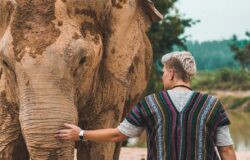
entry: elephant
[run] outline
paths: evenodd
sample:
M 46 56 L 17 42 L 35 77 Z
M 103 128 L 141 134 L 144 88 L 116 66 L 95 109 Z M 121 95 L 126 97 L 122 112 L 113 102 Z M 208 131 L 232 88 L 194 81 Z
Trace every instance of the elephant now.
M 110 127 L 116 127 L 130 109 L 141 97 L 148 81 L 152 62 L 152 48 L 146 33 L 153 22 L 161 20 L 162 16 L 154 6 L 153 2 L 149 0 L 0 0 L 0 7 L 0 159 L 7 160 L 72 160 L 77 148 L 77 160 L 104 160 L 119 159 L 121 144 L 100 144 L 93 142 L 78 142 L 62 141 L 55 139 L 54 134 L 58 129 L 62 129 L 64 123 L 70 123 L 78 125 L 84 129 L 94 129 Z

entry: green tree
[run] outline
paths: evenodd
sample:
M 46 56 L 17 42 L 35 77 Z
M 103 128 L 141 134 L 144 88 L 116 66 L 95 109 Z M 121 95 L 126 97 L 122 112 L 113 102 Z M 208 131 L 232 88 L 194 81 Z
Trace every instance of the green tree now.
M 162 80 L 160 80 L 160 73 L 161 67 L 159 62 L 162 55 L 173 50 L 173 47 L 176 46 L 183 49 L 187 49 L 185 45 L 185 43 L 187 38 L 188 37 L 183 35 L 185 31 L 185 28 L 190 27 L 197 22 L 199 22 L 188 18 L 184 18 L 184 16 L 180 14 L 178 9 L 177 9 L 175 5 L 178 0 L 153 0 L 154 3 L 157 9 L 163 14 L 164 18 L 160 22 L 156 23 L 153 24 L 148 34 L 151 42 L 152 44 L 154 55 L 153 54 L 154 64 L 151 75 L 151 79 L 148 86 L 147 93 L 153 92 L 157 90 L 162 86 L 162 85 L 158 83 Z
M 232 44 L 230 46 L 231 50 L 234 52 L 235 56 L 234 55 L 235 60 L 239 61 L 240 64 L 243 69 L 247 70 L 249 68 L 250 62 L 250 33 L 248 32 L 246 32 L 246 35 L 248 39 L 246 40 L 238 40 L 237 36 L 235 34 L 232 39 Z
M 188 49 L 193 55 L 196 61 L 197 68 L 199 71 L 208 70 L 213 70 L 226 67 L 233 68 L 239 68 L 240 66 L 238 62 L 234 58 L 234 54 L 230 49 L 231 40 L 216 40 L 212 41 L 206 41 L 202 42 L 192 41 L 188 41 L 186 44 Z
M 155 61 L 159 58 L 164 54 L 172 51 L 174 46 L 177 46 L 183 49 L 187 49 L 185 44 L 187 37 L 182 34 L 185 32 L 185 28 L 190 27 L 198 21 L 195 21 L 189 18 L 185 19 L 183 15 L 181 15 L 175 5 L 178 0 L 153 0 L 154 3 L 156 7 L 164 16 L 163 20 L 157 23 L 153 24 L 149 33 L 150 34 L 148 34 L 152 44 L 154 52 L 154 59 Z

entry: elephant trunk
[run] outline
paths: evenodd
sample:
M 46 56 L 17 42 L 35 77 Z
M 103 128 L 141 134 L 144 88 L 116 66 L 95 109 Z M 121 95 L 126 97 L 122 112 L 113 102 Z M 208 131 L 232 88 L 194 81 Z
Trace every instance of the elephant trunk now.
M 74 143 L 69 141 L 60 141 L 54 138 L 54 135 L 57 129 L 62 129 L 64 123 L 68 123 L 77 124 L 78 118 L 77 114 L 77 110 L 74 102 L 73 85 L 69 84 L 69 82 L 56 78 L 52 75 L 35 73 L 31 75 L 22 74 L 18 79 L 20 100 L 20 113 L 19 117 L 23 134 L 30 154 L 30 159 L 41 160 L 63 160 L 67 160 L 71 159 L 74 155 Z

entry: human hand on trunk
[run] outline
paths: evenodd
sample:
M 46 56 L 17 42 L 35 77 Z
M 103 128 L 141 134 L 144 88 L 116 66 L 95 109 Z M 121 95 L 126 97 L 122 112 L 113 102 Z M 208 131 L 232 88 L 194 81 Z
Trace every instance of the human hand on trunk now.
M 106 128 L 106 129 L 88 130 L 84 130 L 84 136 L 83 134 L 84 140 L 89 140 L 97 142 L 120 142 L 128 138 L 128 137 L 120 132 L 118 128 Z M 79 135 L 82 129 L 74 125 L 70 124 L 64 124 L 64 125 L 67 129 L 58 130 L 55 134 L 55 138 L 62 140 L 78 141 L 80 139 Z
M 81 128 L 75 125 L 71 124 L 65 124 L 63 125 L 67 128 L 66 129 L 58 130 L 55 134 L 55 138 L 63 140 L 77 141 L 81 139 L 79 139 L 79 134 L 81 130 Z

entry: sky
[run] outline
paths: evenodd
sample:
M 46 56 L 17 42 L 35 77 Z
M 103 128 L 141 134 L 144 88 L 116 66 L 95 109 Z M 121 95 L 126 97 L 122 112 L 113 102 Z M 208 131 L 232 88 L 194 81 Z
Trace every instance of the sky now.
M 176 5 L 182 15 L 187 18 L 191 18 L 196 20 L 200 20 L 201 22 L 195 25 L 191 28 L 186 30 L 186 35 L 191 35 L 190 40 L 206 41 L 207 40 L 218 40 L 231 38 L 234 33 L 241 38 L 245 38 L 245 32 L 250 30 L 250 0 L 179 0 Z

